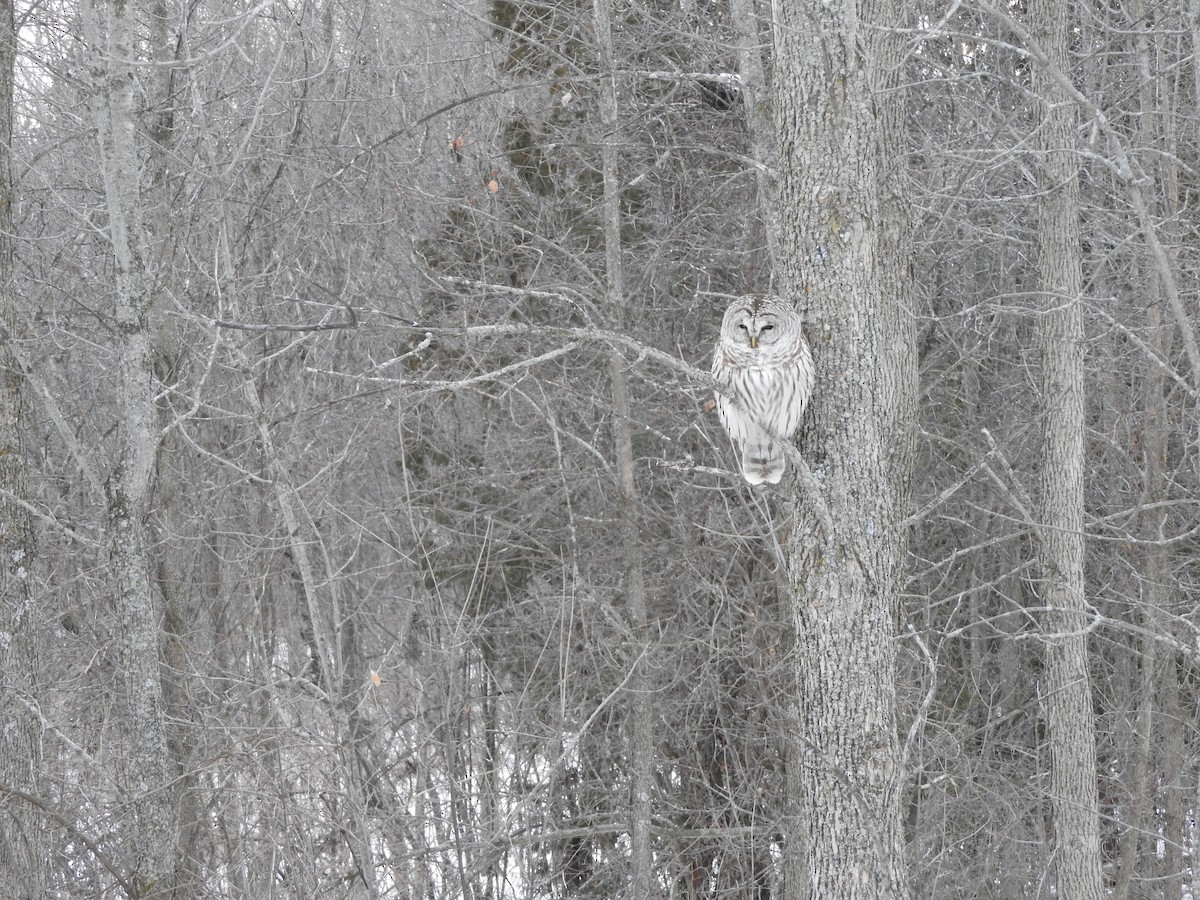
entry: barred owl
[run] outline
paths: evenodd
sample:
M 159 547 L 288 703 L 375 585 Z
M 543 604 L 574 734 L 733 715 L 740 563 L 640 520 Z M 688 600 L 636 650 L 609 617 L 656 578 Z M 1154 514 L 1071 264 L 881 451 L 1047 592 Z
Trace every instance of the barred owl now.
M 722 424 L 736 447 L 740 449 L 742 473 L 749 484 L 779 483 L 786 467 L 781 443 L 792 439 L 814 387 L 814 368 L 810 349 L 803 335 L 800 316 L 785 299 L 777 296 L 751 295 L 737 299 L 726 309 L 714 355 L 712 373 L 729 395 L 718 392 L 715 399 Z

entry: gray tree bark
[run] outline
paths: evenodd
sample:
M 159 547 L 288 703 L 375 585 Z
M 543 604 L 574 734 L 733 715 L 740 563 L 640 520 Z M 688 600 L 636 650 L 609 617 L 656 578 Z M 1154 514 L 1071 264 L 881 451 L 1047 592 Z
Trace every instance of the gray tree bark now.
M 898 25 L 892 4 L 860 5 L 849 0 L 819 4 L 776 4 L 774 96 L 780 151 L 780 210 L 784 280 L 808 315 L 818 374 L 810 418 L 801 444 L 828 508 L 830 525 L 823 529 L 813 496 L 801 492 L 787 549 L 796 631 L 798 732 L 788 780 L 794 792 L 788 854 L 802 854 L 806 884 L 789 886 L 788 896 L 838 899 L 910 897 L 901 821 L 904 785 L 897 732 L 895 640 L 913 457 L 915 380 L 909 263 L 905 253 L 909 228 L 899 173 L 886 168 L 901 117 L 881 112 L 886 105 L 902 106 L 903 94 L 877 95 L 895 79 L 893 37 L 872 25 Z M 897 181 L 886 191 L 881 182 L 889 176 Z
M 652 872 L 652 851 L 650 838 L 653 752 L 653 720 L 646 671 L 647 606 L 638 495 L 635 481 L 626 361 L 614 350 L 611 359 L 614 432 L 620 509 L 623 520 L 624 587 L 628 620 L 632 635 L 628 664 L 632 670 L 629 681 L 630 825 L 631 861 L 627 895 L 638 900 L 651 896 Z M 601 72 L 600 103 L 602 135 L 603 221 L 606 257 L 606 302 L 617 332 L 628 322 L 622 263 L 621 221 L 617 158 L 620 129 L 613 56 L 610 0 L 594 0 L 594 14 Z
M 1037 345 L 1041 353 L 1041 390 L 1043 410 L 1042 456 L 1038 546 L 1046 648 L 1045 709 L 1051 761 L 1050 785 L 1057 895 L 1068 900 L 1099 900 L 1103 893 L 1100 849 L 1094 725 L 1086 630 L 1092 620 L 1085 594 L 1083 529 L 1085 426 L 1081 251 L 1079 217 L 1078 155 L 1075 148 L 1078 114 L 1059 73 L 1066 73 L 1070 5 L 1057 0 L 1035 0 L 1030 5 L 1033 28 L 1050 67 L 1036 66 L 1034 80 L 1043 118 L 1037 141 L 1041 163 L 1039 170 L 1039 268 L 1043 310 L 1037 321 Z
M 33 711 L 37 702 L 38 641 L 30 579 L 35 552 L 34 533 L 29 512 L 20 502 L 28 495 L 24 440 L 23 373 L 11 346 L 16 333 L 17 301 L 14 284 L 11 155 L 15 37 L 12 2 L 0 1 L 0 594 L 4 626 L 0 626 L 0 895 L 18 900 L 41 897 L 46 886 L 50 855 L 42 815 L 5 788 L 37 796 L 41 756 L 41 724 Z
M 774 123 L 767 91 L 767 81 L 763 59 L 763 34 L 756 0 L 730 0 L 730 18 L 738 40 L 739 71 L 752 157 L 756 162 L 755 175 L 759 209 L 764 221 L 769 260 L 772 266 L 777 266 L 780 255 L 780 223 L 776 211 L 776 186 L 774 177 L 777 171 L 776 142 L 774 138 Z
M 1159 874 L 1167 885 L 1181 877 L 1180 844 L 1182 838 L 1180 788 L 1178 684 L 1173 652 L 1159 655 L 1158 636 L 1172 633 L 1168 612 L 1172 595 L 1166 507 L 1170 432 L 1166 374 L 1160 366 L 1148 366 L 1142 382 L 1140 428 L 1142 479 L 1140 529 L 1144 542 L 1142 570 L 1138 579 L 1141 622 L 1145 632 L 1136 643 L 1140 678 L 1129 767 L 1129 797 L 1121 818 L 1120 852 L 1111 894 L 1120 899 L 1136 896 L 1135 879 Z M 1164 145 L 1157 113 L 1162 109 L 1163 95 L 1172 92 L 1171 79 L 1158 77 L 1157 52 L 1145 32 L 1138 29 L 1133 37 L 1140 75 L 1138 138 L 1143 147 Z M 1160 359 L 1172 359 L 1174 341 L 1162 279 L 1151 252 L 1147 247 L 1145 273 L 1136 272 L 1132 282 L 1144 285 L 1148 348 Z M 1173 219 L 1179 214 L 1178 181 L 1173 161 L 1149 159 L 1146 172 L 1164 186 L 1163 206 L 1168 212 L 1163 228 L 1164 247 L 1175 269 L 1178 240 Z M 1166 795 L 1163 829 L 1167 837 L 1158 873 L 1149 865 L 1156 854 L 1146 852 L 1142 834 L 1153 833 L 1156 785 L 1153 773 L 1154 731 L 1162 735 L 1161 783 L 1156 788 Z M 1145 4 L 1138 2 L 1130 10 L 1134 21 L 1142 21 Z M 1154 216 L 1161 217 L 1164 210 L 1153 209 Z
M 139 897 L 167 897 L 173 893 L 176 844 L 176 802 L 167 743 L 159 653 L 159 610 L 152 591 L 150 551 L 146 525 L 158 437 L 155 412 L 150 318 L 151 284 L 141 214 L 140 162 L 138 158 L 134 68 L 138 6 L 126 3 L 95 0 L 85 5 L 85 26 L 92 53 L 93 102 L 115 274 L 114 319 L 116 340 L 119 422 L 118 457 L 105 484 L 107 504 L 107 546 L 116 585 L 116 604 L 121 641 L 119 657 L 129 711 L 126 748 L 133 822 L 128 866 Z

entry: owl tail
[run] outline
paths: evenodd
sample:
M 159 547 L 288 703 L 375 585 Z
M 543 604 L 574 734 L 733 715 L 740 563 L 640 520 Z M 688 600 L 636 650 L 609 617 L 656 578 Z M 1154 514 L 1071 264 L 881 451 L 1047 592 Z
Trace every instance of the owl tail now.
M 752 438 L 742 446 L 742 470 L 744 477 L 749 484 L 754 485 L 763 483 L 778 484 L 783 476 L 785 465 L 782 449 L 777 441 L 765 439 L 757 440 Z

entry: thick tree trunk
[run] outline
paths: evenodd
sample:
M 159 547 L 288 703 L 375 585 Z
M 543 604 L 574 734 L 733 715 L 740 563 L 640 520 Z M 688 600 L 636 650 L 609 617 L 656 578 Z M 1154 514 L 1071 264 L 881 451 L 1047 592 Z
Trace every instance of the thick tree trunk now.
M 18 900 L 43 897 L 50 857 L 42 815 L 14 795 L 4 795 L 4 787 L 32 795 L 39 794 L 38 775 L 41 765 L 41 725 L 33 711 L 37 703 L 38 639 L 30 583 L 35 548 L 33 527 L 28 511 L 18 502 L 27 497 L 26 460 L 23 442 L 23 375 L 11 343 L 17 330 L 13 264 L 11 150 L 15 37 L 12 3 L 2 0 L 0 7 L 0 618 L 5 624 L 0 630 L 0 895 Z
M 159 612 L 151 588 L 149 539 L 146 531 L 154 458 L 158 442 L 152 376 L 150 290 L 141 217 L 140 165 L 136 148 L 135 85 L 132 61 L 136 58 L 136 8 L 125 3 L 97 0 L 86 5 L 88 38 L 93 52 L 94 107 L 115 272 L 114 310 L 120 414 L 118 458 L 106 482 L 109 557 L 113 567 L 121 639 L 120 658 L 129 711 L 126 745 L 133 819 L 129 866 L 140 897 L 170 896 L 175 866 L 176 834 L 175 802 L 167 745 L 159 653 Z
M 1041 355 L 1043 418 L 1039 558 L 1047 663 L 1044 697 L 1051 758 L 1050 799 L 1054 838 L 1057 894 L 1065 900 L 1099 900 L 1103 893 L 1100 848 L 1093 711 L 1087 649 L 1087 627 L 1092 620 L 1084 592 L 1084 534 L 1083 530 L 1085 426 L 1081 260 L 1076 108 L 1062 85 L 1062 75 L 1035 68 L 1035 88 L 1041 103 L 1043 123 L 1038 133 L 1041 164 L 1039 175 L 1039 268 L 1044 310 L 1038 318 L 1037 340 Z M 1051 68 L 1066 73 L 1069 5 L 1057 0 L 1035 0 L 1030 5 L 1033 26 Z
M 910 895 L 901 821 L 904 789 L 896 722 L 895 640 L 913 452 L 913 322 L 906 250 L 909 229 L 897 172 L 884 170 L 901 117 L 881 115 L 876 92 L 893 80 L 891 36 L 871 25 L 899 25 L 889 4 L 860 12 L 857 2 L 835 0 L 827 4 L 776 4 L 774 93 L 780 146 L 780 210 L 785 281 L 801 309 L 806 308 L 818 372 L 811 416 L 802 445 L 829 509 L 831 527 L 822 529 L 808 493 L 796 497 L 796 521 L 787 547 L 796 627 L 798 735 L 788 764 L 800 763 L 801 771 L 788 773 L 793 797 L 789 853 L 802 854 L 806 885 L 789 885 L 788 897 L 901 899 Z M 893 92 L 885 103 L 899 106 L 903 95 Z M 881 188 L 886 171 L 896 190 Z

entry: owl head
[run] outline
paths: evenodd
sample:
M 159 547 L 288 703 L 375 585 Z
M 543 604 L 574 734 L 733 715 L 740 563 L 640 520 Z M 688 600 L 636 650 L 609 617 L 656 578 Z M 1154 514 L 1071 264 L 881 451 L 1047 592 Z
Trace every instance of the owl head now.
M 750 295 L 733 302 L 727 309 L 722 323 L 722 342 L 726 350 L 742 358 L 753 358 L 766 362 L 780 355 L 792 355 L 801 328 L 800 317 L 786 300 L 778 296 Z

